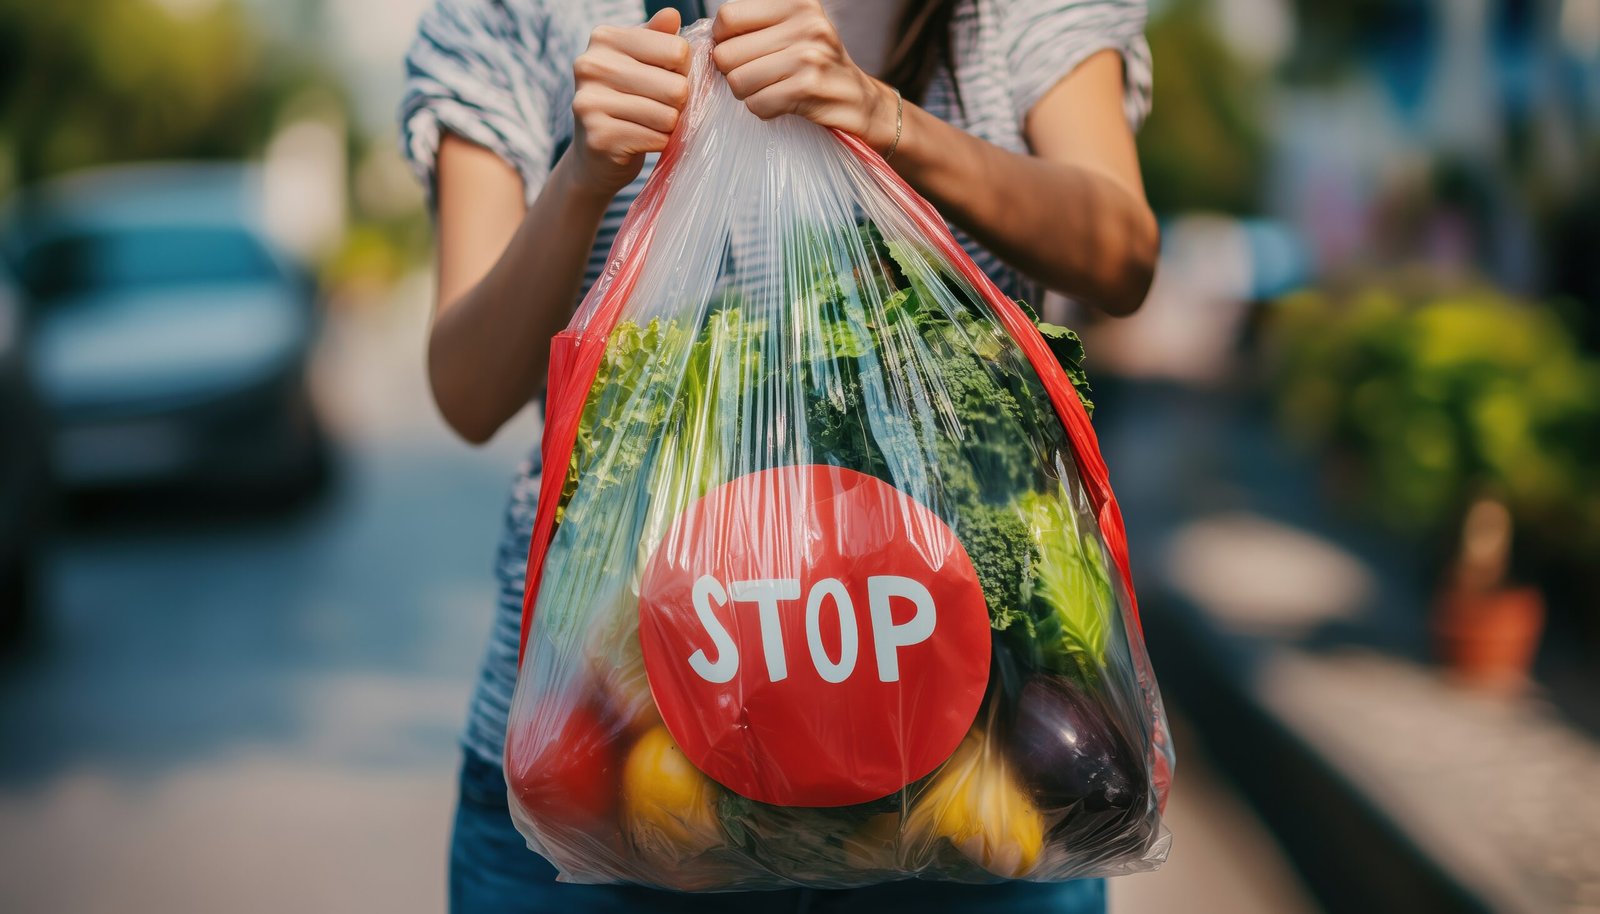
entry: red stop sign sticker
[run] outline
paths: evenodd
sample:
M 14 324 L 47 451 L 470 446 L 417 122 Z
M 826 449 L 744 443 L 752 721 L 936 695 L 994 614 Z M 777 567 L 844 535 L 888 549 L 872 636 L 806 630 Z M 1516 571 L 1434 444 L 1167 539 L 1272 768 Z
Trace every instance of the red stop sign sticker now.
M 884 481 L 848 469 L 813 465 L 760 471 L 731 481 L 692 503 L 671 526 L 646 567 L 641 586 L 640 636 L 650 688 L 667 728 L 690 760 L 706 774 L 740 795 L 775 805 L 817 807 L 846 805 L 880 798 L 929 773 L 949 756 L 972 725 L 989 675 L 991 628 L 973 564 L 953 532 L 938 516 Z

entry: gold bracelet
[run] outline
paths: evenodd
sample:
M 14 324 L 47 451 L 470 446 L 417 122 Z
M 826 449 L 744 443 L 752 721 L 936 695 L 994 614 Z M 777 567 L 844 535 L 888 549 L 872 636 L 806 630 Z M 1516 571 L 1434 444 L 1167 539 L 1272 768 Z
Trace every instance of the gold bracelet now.
M 896 122 L 896 133 L 892 144 L 883 157 L 886 162 L 893 157 L 901 140 L 903 128 L 903 97 L 899 89 L 894 89 L 897 101 Z

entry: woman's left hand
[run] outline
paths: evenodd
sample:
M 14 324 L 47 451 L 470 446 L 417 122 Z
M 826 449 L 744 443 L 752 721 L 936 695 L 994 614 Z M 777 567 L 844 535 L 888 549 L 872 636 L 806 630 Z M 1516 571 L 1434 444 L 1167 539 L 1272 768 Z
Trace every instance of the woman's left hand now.
M 769 119 L 793 113 L 822 126 L 851 132 L 882 153 L 894 143 L 896 128 L 896 101 L 892 89 L 869 76 L 851 60 L 819 0 L 732 0 L 718 9 L 713 28 L 713 59 L 737 98 L 759 117 Z

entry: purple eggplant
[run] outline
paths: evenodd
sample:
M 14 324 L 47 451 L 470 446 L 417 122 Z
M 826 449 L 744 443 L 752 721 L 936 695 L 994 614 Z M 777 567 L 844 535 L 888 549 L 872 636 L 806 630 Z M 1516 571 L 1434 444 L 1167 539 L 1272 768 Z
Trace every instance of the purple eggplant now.
M 1095 812 L 1130 809 L 1142 804 L 1144 782 L 1137 758 L 1098 705 L 1079 685 L 1061 677 L 1042 674 L 1030 678 L 1020 693 L 1008 737 L 1008 753 L 1041 809 Z

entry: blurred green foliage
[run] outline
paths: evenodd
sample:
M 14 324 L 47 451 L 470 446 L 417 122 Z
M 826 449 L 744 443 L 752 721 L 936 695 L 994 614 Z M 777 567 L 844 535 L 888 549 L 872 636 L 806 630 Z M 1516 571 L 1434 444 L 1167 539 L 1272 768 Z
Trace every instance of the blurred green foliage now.
M 391 286 L 428 261 L 432 239 L 430 223 L 425 211 L 418 206 L 414 211 L 399 217 L 381 218 L 357 216 L 348 229 L 340 245 L 319 267 L 324 286 L 338 291 L 342 297 L 379 301 Z
M 138 159 L 238 157 L 258 151 L 270 133 L 282 104 L 308 87 L 334 84 L 310 62 L 286 49 L 268 46 L 243 10 L 229 2 L 165 5 L 147 0 L 0 0 L 0 171 L 0 192 L 56 173 L 107 162 Z
M 1269 321 L 1276 376 L 1274 388 L 1282 422 L 1297 438 L 1326 450 L 1338 465 L 1350 469 L 1367 508 L 1396 525 L 1413 530 L 1442 531 L 1455 523 L 1468 500 L 1480 494 L 1503 499 L 1518 520 L 1521 542 L 1541 552 L 1581 558 L 1600 548 L 1600 360 L 1585 356 L 1554 308 L 1518 301 L 1483 287 L 1442 288 L 1437 278 L 1404 277 L 1347 291 L 1300 293 L 1281 302 Z
M 1265 77 L 1240 61 L 1216 32 L 1207 4 L 1200 0 L 1176 0 L 1151 22 L 1147 34 L 1156 68 L 1152 113 L 1137 138 L 1148 198 L 1156 211 L 1163 214 L 1196 210 L 1246 214 L 1258 212 L 1266 159 L 1265 140 L 1259 114 Z

